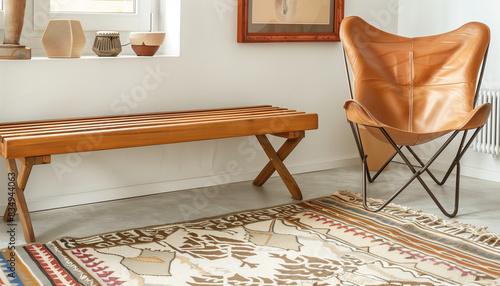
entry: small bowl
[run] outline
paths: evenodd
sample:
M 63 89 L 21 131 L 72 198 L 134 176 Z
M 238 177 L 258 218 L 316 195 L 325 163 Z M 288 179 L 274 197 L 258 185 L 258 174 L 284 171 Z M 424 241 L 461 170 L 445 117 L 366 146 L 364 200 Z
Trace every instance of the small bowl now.
M 139 56 L 152 56 L 156 53 L 163 42 L 165 37 L 165 32 L 131 32 L 129 38 L 133 51 Z

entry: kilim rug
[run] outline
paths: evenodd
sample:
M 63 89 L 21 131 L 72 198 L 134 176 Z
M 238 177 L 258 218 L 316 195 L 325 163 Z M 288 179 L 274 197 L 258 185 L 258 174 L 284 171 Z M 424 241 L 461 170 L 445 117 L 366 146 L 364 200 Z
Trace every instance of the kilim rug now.
M 62 238 L 48 243 L 16 247 L 15 252 L 3 250 L 0 257 L 0 285 L 235 285 L 302 285 L 500 285 L 500 236 L 489 232 L 484 228 L 467 225 L 393 205 L 378 213 L 371 213 L 364 210 L 358 195 L 342 191 L 331 196 L 294 204 L 290 204 L 187 222 L 115 232 L 83 238 Z M 372 199 L 372 205 L 381 203 Z

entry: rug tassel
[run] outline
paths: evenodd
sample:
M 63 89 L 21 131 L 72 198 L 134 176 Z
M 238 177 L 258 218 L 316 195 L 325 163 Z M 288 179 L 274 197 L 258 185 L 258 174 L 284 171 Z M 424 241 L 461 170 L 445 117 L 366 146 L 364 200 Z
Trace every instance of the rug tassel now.
M 454 219 L 445 219 L 433 214 L 427 214 L 420 210 L 417 211 L 413 210 L 409 207 L 402 206 L 392 203 L 391 203 L 381 211 L 395 216 L 400 217 L 427 227 L 452 235 L 464 235 L 464 238 L 482 244 L 492 247 L 496 247 L 500 246 L 500 235 L 489 231 L 486 226 L 476 226 L 458 221 Z M 362 205 L 362 195 L 341 190 L 333 195 L 347 202 Z M 382 205 L 384 201 L 380 199 L 376 199 L 368 198 L 367 201 L 370 206 L 375 207 Z

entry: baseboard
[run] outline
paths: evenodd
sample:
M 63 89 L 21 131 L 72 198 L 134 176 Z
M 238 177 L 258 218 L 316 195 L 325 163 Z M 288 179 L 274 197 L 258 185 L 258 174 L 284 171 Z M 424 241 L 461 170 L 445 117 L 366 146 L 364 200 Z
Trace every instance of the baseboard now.
M 109 201 L 156 194 L 189 189 L 207 187 L 216 185 L 246 181 L 252 181 L 261 170 L 253 170 L 232 174 L 223 174 L 211 176 L 147 184 L 91 191 L 80 193 L 40 198 L 28 200 L 28 205 L 31 212 L 65 207 Z M 293 174 L 305 173 L 335 168 L 351 166 L 359 163 L 359 159 L 357 158 L 351 158 L 333 159 L 303 164 L 291 165 L 288 166 L 289 171 Z M 5 204 L 1 204 L 0 209 L 5 209 Z
M 461 163 L 461 176 L 464 176 L 484 180 L 496 182 L 500 182 L 500 172 L 498 171 L 467 166 Z M 448 163 L 435 161 L 431 166 L 430 169 L 444 172 L 448 171 L 451 162 Z M 412 157 L 410 160 L 413 164 L 418 165 L 418 164 Z M 396 159 L 395 162 L 400 162 L 398 163 L 405 164 L 400 160 Z M 451 175 L 455 175 L 456 170 L 454 169 Z
M 483 169 L 472 167 L 465 166 L 461 163 L 461 176 L 471 177 L 474 178 L 484 180 L 496 182 L 500 182 L 500 172 L 493 170 Z M 447 171 L 450 165 L 446 163 L 434 162 L 431 169 L 433 169 L 445 172 Z M 452 173 L 455 174 L 455 169 Z

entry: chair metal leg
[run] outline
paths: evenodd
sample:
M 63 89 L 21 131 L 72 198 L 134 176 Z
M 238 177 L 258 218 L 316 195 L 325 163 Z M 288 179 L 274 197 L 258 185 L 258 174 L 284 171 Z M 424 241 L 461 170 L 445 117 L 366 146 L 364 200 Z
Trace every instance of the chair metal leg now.
M 468 132 L 469 131 L 465 130 L 460 144 L 458 148 L 457 154 L 443 178 L 442 180 L 438 180 L 432 172 L 428 169 L 426 171 L 429 175 L 435 182 L 435 183 L 439 185 L 443 185 L 446 182 L 454 168 L 458 163 L 460 158 L 461 158 L 476 136 L 481 128 L 480 128 L 476 130 L 476 131 L 465 148 L 463 148 Z M 422 168 L 424 164 L 420 158 L 418 156 L 413 150 L 413 149 L 408 146 L 406 146 L 407 149 L 418 162 Z
M 396 150 L 391 156 L 384 164 L 369 181 L 371 183 L 375 181 L 378 177 L 384 170 L 387 166 L 394 158 L 398 153 Z M 367 171 L 368 170 L 368 166 L 366 166 Z M 402 146 L 398 147 L 401 148 L 402 148 Z
M 379 207 L 377 208 L 373 208 L 368 205 L 367 200 L 368 197 L 367 192 L 367 185 L 366 183 L 368 178 L 367 169 L 368 171 L 366 160 L 366 155 L 363 160 L 363 175 L 362 188 L 363 204 L 365 208 L 366 209 L 373 212 L 377 212 L 381 210 L 387 206 L 394 199 L 416 178 L 417 174 L 414 174 L 407 183 L 403 186 L 397 191 Z
M 370 183 L 374 182 L 387 166 L 394 158 L 397 154 L 398 154 L 396 150 L 391 156 L 381 167 L 376 173 L 373 177 L 372 177 L 367 165 L 368 164 L 363 164 L 363 168 L 367 178 Z M 368 156 L 364 152 L 363 144 L 362 143 L 361 138 L 357 124 L 353 123 L 354 122 L 349 122 L 357 145 L 360 158 L 364 158 Z
M 366 161 L 367 156 L 363 154 L 363 182 L 362 186 L 363 202 L 365 208 L 370 211 L 375 212 L 379 211 L 387 206 L 393 200 L 410 184 L 416 179 L 417 179 L 444 215 L 445 215 L 451 218 L 457 216 L 459 205 L 460 169 L 460 160 L 467 150 L 472 142 L 479 132 L 481 128 L 477 129 L 464 147 L 466 132 L 463 137 L 456 156 L 442 181 L 437 180 L 429 169 L 429 167 L 448 146 L 458 134 L 461 131 L 455 131 L 429 160 L 425 165 L 410 147 L 406 146 L 412 155 L 416 158 L 419 163 L 421 168 L 417 171 L 415 168 L 401 150 L 403 146 L 397 146 L 388 133 L 382 128 L 380 128 L 381 131 L 395 150 L 396 154 L 400 155 L 403 160 L 413 174 L 411 178 L 388 199 L 380 206 L 376 208 L 370 207 L 367 202 L 367 181 L 373 181 L 368 172 L 368 169 Z M 422 174 L 426 172 L 431 175 L 431 176 L 436 183 L 442 185 L 448 178 L 452 171 L 456 166 L 456 182 L 455 189 L 454 208 L 452 212 L 449 212 L 445 209 L 425 182 L 421 177 Z

